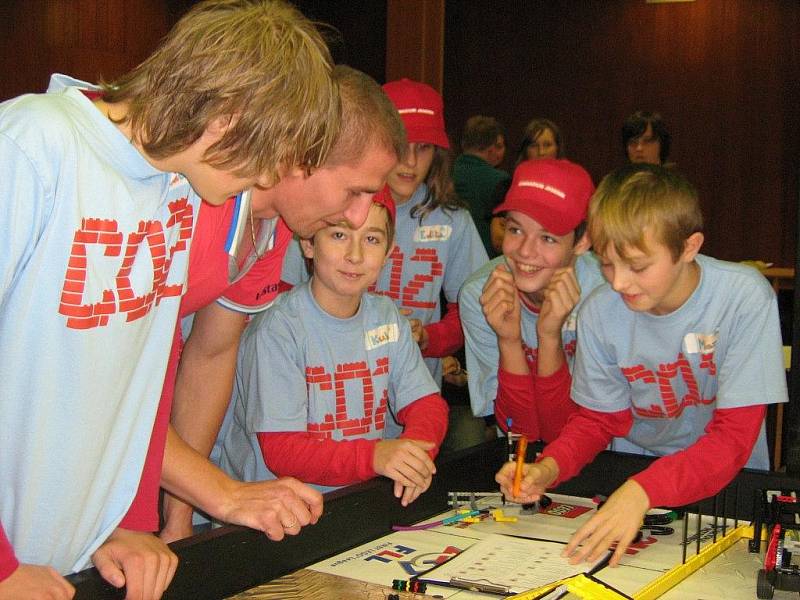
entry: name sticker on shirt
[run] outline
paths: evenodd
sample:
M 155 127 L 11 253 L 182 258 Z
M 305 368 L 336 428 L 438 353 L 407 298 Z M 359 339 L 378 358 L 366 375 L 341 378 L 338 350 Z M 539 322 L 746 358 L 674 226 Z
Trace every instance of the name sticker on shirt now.
M 704 354 L 709 354 L 714 352 L 716 344 L 718 340 L 718 333 L 714 332 L 715 333 L 689 333 L 684 336 L 683 344 L 686 353 L 691 354 L 703 353 Z
M 366 332 L 365 337 L 365 345 L 367 350 L 372 350 L 388 343 L 393 343 L 398 341 L 399 337 L 399 329 L 397 323 L 393 323 L 380 326 Z
M 414 235 L 414 242 L 436 242 L 449 240 L 452 234 L 452 227 L 449 225 L 431 225 L 427 226 L 418 226 Z

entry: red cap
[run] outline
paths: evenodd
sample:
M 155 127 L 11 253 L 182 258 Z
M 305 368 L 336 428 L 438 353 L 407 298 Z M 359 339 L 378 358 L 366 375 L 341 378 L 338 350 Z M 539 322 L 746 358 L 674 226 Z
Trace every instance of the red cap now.
M 595 189 L 589 173 L 582 166 L 564 159 L 540 159 L 525 161 L 519 164 L 514 172 L 511 186 L 503 201 L 493 212 L 519 211 L 533 219 L 549 232 L 556 235 L 565 235 L 574 230 L 587 217 L 588 203 Z
M 450 147 L 445 128 L 443 113 L 443 101 L 441 95 L 429 85 L 404 78 L 400 80 L 389 82 L 383 85 L 383 90 L 397 108 L 405 126 L 408 142 L 413 143 L 430 143 L 446 149 Z
M 392 225 L 395 223 L 396 215 L 396 208 L 395 203 L 391 195 L 390 189 L 388 185 L 385 185 L 382 189 L 373 196 L 373 203 L 378 204 L 386 208 L 389 214 Z

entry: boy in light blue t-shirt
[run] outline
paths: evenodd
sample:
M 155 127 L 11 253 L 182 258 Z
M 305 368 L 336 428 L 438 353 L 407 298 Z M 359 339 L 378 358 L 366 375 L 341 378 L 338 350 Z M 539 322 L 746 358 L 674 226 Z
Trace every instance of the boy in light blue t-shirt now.
M 388 297 L 365 292 L 377 277 L 393 244 L 395 206 L 387 188 L 376 195 L 365 224 L 355 229 L 343 223 L 322 228 L 311 240 L 301 240 L 304 255 L 313 261 L 313 277 L 284 294 L 250 324 L 242 338 L 231 405 L 220 435 L 220 466 L 235 477 L 250 481 L 291 476 L 326 490 L 383 475 L 395 481 L 395 494 L 406 506 L 428 488 L 435 470 L 432 460 L 446 432 L 448 410 L 412 336 L 410 325 Z M 395 420 L 404 427 L 400 439 L 386 439 L 388 421 Z

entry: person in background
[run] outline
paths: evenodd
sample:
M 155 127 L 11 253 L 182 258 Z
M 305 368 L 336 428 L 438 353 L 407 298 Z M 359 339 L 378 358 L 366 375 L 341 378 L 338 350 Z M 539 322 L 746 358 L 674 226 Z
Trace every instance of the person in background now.
M 635 112 L 626 119 L 621 129 L 623 147 L 630 163 L 643 163 L 655 165 L 666 165 L 669 156 L 671 141 L 671 137 L 659 112 L 639 111 Z
M 468 119 L 463 130 L 461 142 L 463 153 L 454 161 L 452 178 L 456 193 L 467 205 L 489 256 L 495 256 L 499 253 L 492 244 L 490 231 L 492 230 L 495 192 L 499 185 L 510 180 L 509 174 L 498 168 L 505 156 L 506 145 L 502 126 L 495 118 L 477 115 Z
M 525 128 L 524 135 L 517 157 L 517 164 L 523 161 L 545 158 L 565 158 L 564 141 L 560 129 L 552 120 L 537 118 L 530 121 Z
M 552 120 L 537 118 L 530 121 L 525 128 L 521 145 L 517 155 L 516 166 L 525 161 L 546 158 L 565 158 L 563 138 L 560 129 Z M 494 215 L 491 222 L 491 238 L 493 246 L 498 249 L 498 253 L 502 253 L 502 241 L 505 231 L 505 225 L 502 215 Z M 506 184 L 497 187 L 496 194 L 503 196 L 508 190 L 509 180 Z
M 396 244 L 375 286 L 375 292 L 389 296 L 410 320 L 413 335 L 438 386 L 442 380 L 442 358 L 453 354 L 463 346 L 464 339 L 458 312 L 458 292 L 469 274 L 487 262 L 488 258 L 471 216 L 454 192 L 450 174 L 449 142 L 444 126 L 443 101 L 438 92 L 424 83 L 403 79 L 384 84 L 383 88 L 397 109 L 404 123 L 408 140 L 406 151 L 390 173 L 387 182 L 397 207 Z M 451 420 L 472 419 L 466 410 L 451 410 Z M 397 435 L 399 427 L 390 419 L 387 436 Z M 442 297 L 447 305 L 442 315 Z
M 315 485 L 324 491 L 383 475 L 395 481 L 395 495 L 405 507 L 429 487 L 435 468 L 432 461 L 446 433 L 448 411 L 411 335 L 410 325 L 388 297 L 368 293 L 393 246 L 395 207 L 387 188 L 375 196 L 364 225 L 356 228 L 343 221 L 318 230 L 312 238 L 300 240 L 304 255 L 312 264 L 312 278 L 284 293 L 248 326 L 241 345 L 229 418 L 221 437 L 220 465 L 234 476 L 250 481 L 290 476 Z M 385 425 L 391 413 L 404 428 L 399 439 L 385 439 Z

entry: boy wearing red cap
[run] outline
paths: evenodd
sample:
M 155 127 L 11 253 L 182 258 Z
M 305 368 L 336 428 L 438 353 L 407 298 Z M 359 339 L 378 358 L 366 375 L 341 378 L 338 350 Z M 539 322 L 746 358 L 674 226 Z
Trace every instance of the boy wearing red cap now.
M 590 176 L 582 167 L 564 159 L 542 159 L 522 162 L 517 168 L 505 200 L 494 211 L 506 217 L 503 254 L 473 274 L 464 285 L 458 299 L 465 336 L 470 398 L 475 416 L 488 416 L 494 413 L 501 428 L 525 435 L 530 439 L 553 440 L 576 407 L 569 396 L 576 341 L 577 309 L 581 302 L 602 280 L 596 261 L 588 251 L 590 244 L 585 232 L 585 220 L 589 199 L 594 190 Z
M 435 468 L 432 461 L 446 432 L 448 410 L 412 338 L 409 324 L 387 297 L 365 293 L 377 277 L 393 244 L 395 207 L 387 188 L 375 196 L 365 223 L 357 229 L 344 222 L 326 227 L 301 242 L 303 254 L 314 263 L 312 279 L 279 296 L 266 312 L 255 318 L 242 338 L 231 406 L 220 436 L 222 468 L 238 478 L 250 481 L 290 476 L 318 486 L 324 491 L 384 474 L 395 481 L 395 494 L 405 507 L 429 487 Z M 404 428 L 400 439 L 384 439 L 390 411 Z

